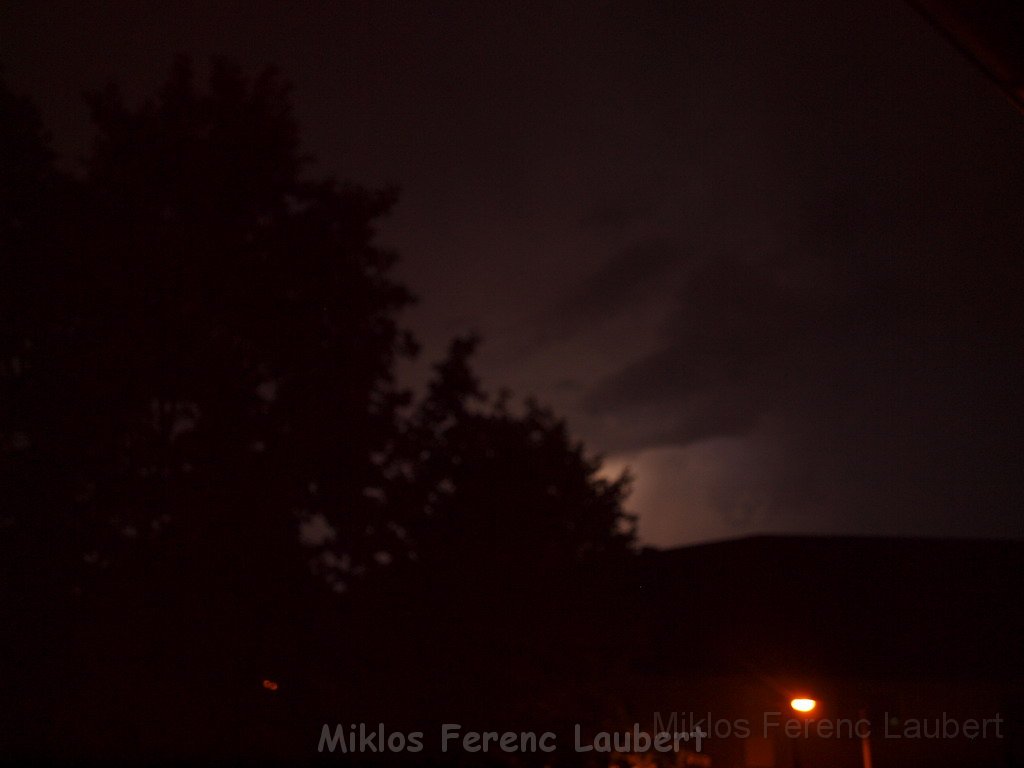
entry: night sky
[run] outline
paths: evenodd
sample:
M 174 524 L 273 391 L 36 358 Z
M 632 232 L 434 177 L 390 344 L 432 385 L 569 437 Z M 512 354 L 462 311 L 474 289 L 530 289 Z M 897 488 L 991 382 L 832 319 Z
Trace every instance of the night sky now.
M 849 2 L 700 0 L 656 3 L 405 3 L 4 2 L 0 56 L 12 88 L 34 97 L 67 163 L 82 152 L 89 131 L 81 92 L 116 80 L 132 98 L 154 92 L 177 54 L 228 56 L 251 68 L 273 63 L 291 81 L 305 144 L 323 169 L 365 184 L 399 183 L 404 194 L 380 236 L 403 256 L 398 272 L 422 298 L 407 319 L 426 347 L 412 382 L 455 334 L 474 329 L 485 339 L 478 365 L 489 387 L 536 395 L 568 417 L 573 430 L 616 469 L 629 464 L 638 478 L 632 501 L 644 543 L 668 545 L 762 532 L 1020 536 L 1019 303 L 1024 235 L 1024 119 L 992 84 L 907 6 L 888 0 Z

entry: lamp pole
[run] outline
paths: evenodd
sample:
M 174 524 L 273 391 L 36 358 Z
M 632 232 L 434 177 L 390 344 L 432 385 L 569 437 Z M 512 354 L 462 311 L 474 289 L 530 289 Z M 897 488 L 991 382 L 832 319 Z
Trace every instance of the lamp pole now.
M 790 700 L 790 707 L 797 715 L 806 719 L 811 718 L 813 713 L 817 707 L 817 701 L 809 697 L 801 696 Z M 798 747 L 799 737 L 793 740 L 793 768 L 802 768 Z
M 866 709 L 862 708 L 859 712 L 860 720 L 868 722 L 869 726 L 865 731 L 860 734 L 861 746 L 862 768 L 872 768 L 872 758 L 870 740 L 870 721 L 867 720 L 866 713 Z
M 870 738 L 870 723 L 867 719 L 867 713 L 865 708 L 860 708 L 859 713 L 860 721 L 868 722 L 869 727 L 859 733 L 860 737 L 862 768 L 873 768 Z M 817 709 L 818 702 L 812 698 L 803 696 L 790 700 L 790 707 L 797 715 L 807 718 L 811 717 L 813 712 Z M 801 768 L 796 744 L 794 741 L 793 756 L 794 768 Z

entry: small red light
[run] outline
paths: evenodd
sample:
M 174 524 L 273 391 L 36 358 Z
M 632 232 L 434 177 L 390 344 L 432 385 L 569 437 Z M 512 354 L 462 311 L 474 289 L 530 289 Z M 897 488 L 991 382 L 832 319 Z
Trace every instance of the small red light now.
M 264 679 L 262 684 L 264 688 L 270 691 L 274 691 L 278 690 L 278 684 L 274 681 L 268 679 Z

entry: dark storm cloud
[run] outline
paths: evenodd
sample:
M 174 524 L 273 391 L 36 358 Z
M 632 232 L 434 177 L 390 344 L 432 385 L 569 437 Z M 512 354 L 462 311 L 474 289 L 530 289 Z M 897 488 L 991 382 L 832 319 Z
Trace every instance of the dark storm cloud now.
M 668 344 L 597 383 L 586 398 L 586 406 L 593 411 L 656 407 L 663 415 L 656 440 L 681 444 L 716 436 L 741 434 L 754 428 L 761 414 L 783 407 L 797 391 L 832 381 L 860 348 L 882 349 L 900 334 L 900 324 L 910 308 L 902 278 L 892 268 L 884 274 L 852 275 L 851 264 L 828 264 L 819 259 L 753 261 L 721 255 L 698 265 L 686 276 L 675 298 L 676 305 L 662 332 Z
M 613 252 L 608 260 L 576 285 L 563 290 L 562 294 L 552 307 L 534 323 L 535 331 L 524 338 L 512 354 L 521 359 L 535 354 L 540 350 L 604 323 L 613 322 L 618 315 L 632 313 L 648 299 L 655 287 L 667 281 L 671 283 L 678 279 L 676 274 L 688 266 L 685 247 L 672 239 L 661 237 L 652 237 L 632 243 Z
M 995 153 L 972 143 L 965 157 L 946 157 L 937 165 L 923 164 L 916 152 L 882 151 L 866 156 L 856 150 L 832 158 L 826 174 L 795 166 L 803 175 L 803 209 L 772 255 L 726 253 L 707 258 L 686 275 L 663 331 L 663 348 L 635 360 L 596 384 L 584 399 L 590 413 L 615 413 L 635 425 L 625 450 L 660 445 L 685 446 L 719 437 L 752 437 L 770 423 L 786 437 L 786 459 L 770 490 L 774 504 L 835 521 L 849 514 L 870 525 L 899 514 L 912 529 L 927 520 L 939 528 L 970 526 L 1007 533 L 1016 529 L 1008 512 L 1019 496 L 1013 435 L 1019 435 L 1021 291 L 1024 206 L 1019 168 L 1024 167 L 1024 142 L 1004 139 Z
M 621 349 L 627 361 L 594 384 L 580 402 L 594 422 L 615 425 L 599 433 L 611 450 L 640 451 L 658 446 L 697 450 L 723 439 L 756 446 L 777 445 L 769 478 L 758 477 L 758 492 L 770 508 L 763 523 L 784 517 L 796 529 L 1005 534 L 1021 533 L 1013 511 L 1020 499 L 1015 438 L 1019 433 L 1021 292 L 1024 229 L 1024 124 L 968 66 L 938 47 L 903 9 L 848 8 L 828 19 L 804 6 L 786 22 L 741 20 L 724 10 L 710 15 L 709 29 L 722 23 L 742 53 L 718 61 L 719 85 L 738 73 L 727 89 L 703 91 L 696 125 L 725 128 L 718 134 L 694 131 L 690 166 L 696 192 L 674 202 L 688 267 L 672 274 L 681 286 L 669 297 L 659 348 L 640 354 Z
M 596 206 L 585 214 L 581 220 L 582 224 L 592 226 L 614 228 L 621 228 L 650 216 L 656 210 L 656 204 L 650 200 L 630 200 L 616 203 L 607 203 Z
M 636 304 L 650 290 L 652 282 L 664 279 L 666 275 L 683 264 L 685 251 L 679 243 L 665 238 L 654 238 L 632 244 L 618 251 L 592 275 L 587 278 L 560 303 L 556 311 L 562 318 L 574 318 L 581 321 L 591 321 L 594 317 L 609 316 Z
M 816 324 L 802 321 L 816 314 L 807 301 L 774 283 L 764 269 L 720 259 L 704 265 L 687 279 L 678 297 L 678 305 L 665 333 L 672 339 L 668 346 L 631 363 L 619 372 L 597 384 L 585 401 L 591 410 L 657 409 L 664 415 L 653 440 L 681 444 L 708 437 L 747 432 L 755 426 L 759 413 L 772 399 L 773 380 L 778 380 L 778 369 L 786 369 L 793 359 L 793 346 L 807 346 L 800 337 L 809 335 Z

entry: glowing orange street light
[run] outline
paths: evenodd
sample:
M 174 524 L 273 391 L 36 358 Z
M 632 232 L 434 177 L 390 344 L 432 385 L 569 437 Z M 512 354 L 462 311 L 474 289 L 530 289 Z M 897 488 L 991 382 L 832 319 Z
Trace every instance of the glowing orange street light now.
M 816 709 L 818 703 L 815 699 L 806 697 L 797 697 L 790 700 L 790 706 L 794 711 L 803 715 L 808 715 Z M 861 746 L 862 768 L 872 768 L 872 757 L 868 731 L 861 735 Z M 862 719 L 866 717 L 863 708 L 860 713 Z
M 793 698 L 790 703 L 791 708 L 795 711 L 804 714 L 810 713 L 816 708 L 817 704 L 816 700 L 809 698 L 801 698 Z

